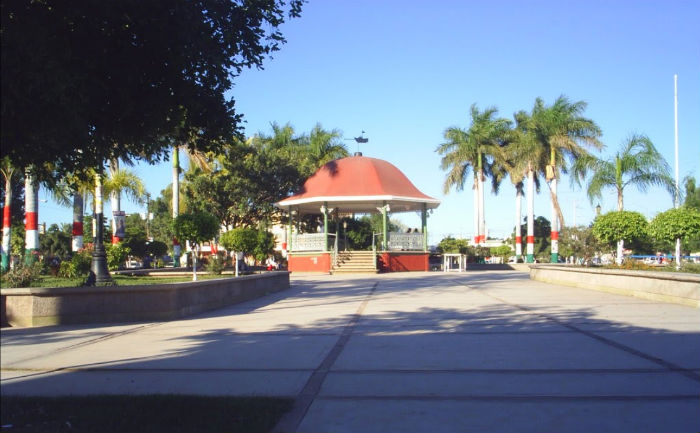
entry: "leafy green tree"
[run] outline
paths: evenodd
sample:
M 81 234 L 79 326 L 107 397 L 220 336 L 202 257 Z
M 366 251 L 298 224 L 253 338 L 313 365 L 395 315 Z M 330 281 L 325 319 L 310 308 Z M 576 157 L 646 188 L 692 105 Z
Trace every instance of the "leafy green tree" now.
M 46 233 L 39 235 L 40 249 L 45 257 L 57 257 L 61 259 L 67 259 L 71 254 L 71 226 L 68 224 L 64 224 L 60 227 L 56 224 L 52 224 L 47 228 Z
M 204 0 L 198 2 L 176 1 L 69 3 L 54 1 L 29 2 L 11 0 L 3 3 L 1 35 L 2 76 L 0 80 L 2 96 L 2 124 L 0 141 L 6 154 L 19 169 L 51 163 L 51 173 L 60 174 L 98 166 L 112 159 L 141 159 L 154 163 L 166 157 L 173 142 L 182 142 L 195 149 L 204 150 L 213 149 L 238 131 L 242 115 L 235 113 L 231 90 L 234 78 L 245 68 L 262 67 L 263 61 L 286 42 L 279 28 L 287 18 L 299 17 L 303 0 L 218 1 Z
M 274 235 L 266 230 L 257 230 L 256 237 L 256 244 L 253 250 L 253 254 L 258 262 L 264 263 L 269 256 L 273 254 L 275 247 L 275 239 Z
M 436 249 L 438 253 L 454 253 L 467 254 L 469 250 L 469 241 L 465 239 L 458 239 L 448 236 L 440 241 Z
M 105 246 L 105 250 L 107 262 L 108 269 L 112 271 L 117 270 L 124 265 L 127 258 L 130 253 L 130 248 L 122 243 L 121 242 L 116 244 L 106 243 Z
M 123 242 L 125 246 L 129 247 L 131 254 L 132 255 L 142 259 L 150 253 L 148 249 L 145 225 L 145 221 L 141 219 L 140 215 L 136 214 L 131 214 L 126 217 L 125 226 L 125 237 Z
M 550 245 L 548 237 L 551 231 L 551 224 L 549 220 L 542 216 L 536 216 L 533 221 L 533 228 L 534 244 L 533 255 L 541 262 L 545 260 L 550 254 Z M 524 223 L 521 227 L 521 231 L 526 230 L 527 224 L 527 216 L 524 220 Z
M 642 214 L 638 212 L 628 211 L 612 211 L 597 217 L 593 223 L 593 233 L 597 239 L 611 248 L 615 246 L 620 239 L 626 242 L 633 242 L 642 240 L 648 236 L 649 226 L 648 222 Z M 618 265 L 623 257 L 617 257 Z
M 590 170 L 592 174 L 588 183 L 587 194 L 591 203 L 602 198 L 602 189 L 613 188 L 617 191 L 617 210 L 622 211 L 624 207 L 623 196 L 624 189 L 632 184 L 645 193 L 650 186 L 660 186 L 664 188 L 674 197 L 675 193 L 675 185 L 669 174 L 669 167 L 662 155 L 658 152 L 649 138 L 643 135 L 633 135 L 626 139 L 621 148 L 611 159 L 603 160 L 591 155 L 584 155 L 575 162 L 573 179 L 577 182 Z M 624 246 L 624 240 L 620 239 L 617 246 L 618 265 L 622 257 L 622 250 Z
M 257 231 L 249 228 L 240 227 L 227 231 L 220 236 L 219 242 L 226 250 L 236 252 L 253 252 L 255 249 L 258 242 Z
M 700 211 L 689 207 L 682 207 L 668 210 L 657 215 L 651 222 L 649 229 L 651 236 L 664 248 L 671 249 L 675 244 L 675 239 L 681 239 L 682 243 L 682 248 L 685 253 L 691 252 L 691 248 L 697 248 L 700 243 Z
M 513 251 L 510 246 L 506 245 L 500 245 L 502 246 L 495 247 L 491 247 L 489 250 L 489 254 L 502 258 L 504 262 L 506 262 L 508 258 L 512 255 Z
M 216 217 L 206 212 L 191 212 L 193 213 L 180 214 L 173 220 L 172 225 L 174 234 L 180 241 L 189 241 L 193 252 L 193 281 L 197 280 L 196 274 L 197 260 L 201 243 L 214 239 L 218 235 L 220 224 Z
M 686 176 L 684 180 L 685 192 L 685 197 L 684 206 L 692 208 L 700 211 L 700 188 L 695 186 L 695 179 L 690 176 Z
M 373 227 L 371 223 L 366 219 L 343 218 L 340 223 L 341 228 L 344 224 L 348 227 L 340 229 L 346 231 L 345 236 L 342 237 L 344 243 L 347 238 L 347 244 L 346 248 L 350 250 L 370 250 L 372 247 Z
M 236 142 L 230 145 L 219 154 L 214 156 L 212 172 L 208 173 L 196 168 L 190 170 L 185 176 L 186 181 L 183 186 L 190 210 L 207 211 L 219 218 L 223 225 L 233 227 L 257 227 L 261 222 L 270 221 L 279 211 L 272 205 L 289 195 L 302 185 L 304 180 L 297 167 L 297 160 L 292 159 L 287 149 L 280 149 L 257 142 L 249 143 Z
M 572 256 L 577 259 L 581 259 L 584 264 L 589 264 L 592 258 L 596 256 L 599 252 L 603 250 L 603 246 L 598 239 L 594 236 L 592 227 L 578 226 L 576 227 L 567 227 L 563 228 L 560 237 L 560 252 L 566 257 Z

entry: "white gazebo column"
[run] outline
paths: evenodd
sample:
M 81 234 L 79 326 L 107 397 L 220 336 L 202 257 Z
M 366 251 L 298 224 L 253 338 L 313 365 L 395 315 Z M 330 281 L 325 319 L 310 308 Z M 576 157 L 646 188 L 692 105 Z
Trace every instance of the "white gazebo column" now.
M 323 206 L 320 209 L 323 215 L 324 227 L 323 231 L 324 233 L 324 241 L 323 250 L 324 252 L 328 251 L 328 211 L 327 202 L 324 202 Z
M 388 251 L 388 233 L 387 214 L 389 209 L 389 205 L 388 205 L 385 200 L 381 209 L 382 213 L 383 233 L 383 239 L 382 243 L 383 251 Z
M 293 220 L 292 210 L 291 205 L 288 209 L 289 220 L 288 223 L 288 228 L 287 249 L 287 256 L 288 254 L 288 257 L 292 250 Z
M 424 252 L 428 252 L 428 243 L 427 220 L 427 205 L 426 203 L 422 203 L 421 220 L 422 224 L 423 242 L 423 248 Z

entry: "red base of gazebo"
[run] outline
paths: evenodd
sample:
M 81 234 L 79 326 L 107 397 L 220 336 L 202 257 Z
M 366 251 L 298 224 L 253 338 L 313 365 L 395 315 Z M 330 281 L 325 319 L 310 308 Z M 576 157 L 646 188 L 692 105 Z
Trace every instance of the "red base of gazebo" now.
M 330 273 L 331 269 L 331 252 L 324 253 L 318 252 L 316 253 L 299 254 L 299 253 L 289 255 L 288 260 L 288 270 L 291 272 L 307 272 Z
M 377 264 L 380 271 L 385 272 L 425 271 L 429 271 L 429 254 L 424 252 L 380 252 L 378 255 L 378 262 Z
M 379 271 L 384 272 L 429 271 L 429 254 L 424 252 L 403 252 L 377 252 L 377 267 Z M 331 252 L 325 253 L 318 252 L 314 253 L 303 253 L 291 254 L 288 258 L 288 270 L 291 272 L 304 272 L 325 273 L 327 274 L 331 272 Z

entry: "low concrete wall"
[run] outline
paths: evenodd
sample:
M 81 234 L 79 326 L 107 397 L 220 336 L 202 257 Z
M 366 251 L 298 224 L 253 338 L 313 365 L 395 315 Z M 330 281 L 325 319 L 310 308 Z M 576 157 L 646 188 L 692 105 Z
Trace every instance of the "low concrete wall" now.
M 603 291 L 618 294 L 632 296 L 657 301 L 675 303 L 700 308 L 700 275 L 665 272 L 633 271 L 574 267 L 562 265 L 530 265 L 530 279 L 551 283 Z
M 172 320 L 194 314 L 227 306 L 263 296 L 269 293 L 280 291 L 289 288 L 289 272 L 270 272 L 264 274 L 191 282 L 130 286 L 41 288 L 16 288 L 0 289 L 2 308 L 2 322 L 14 326 L 43 326 L 61 324 Z

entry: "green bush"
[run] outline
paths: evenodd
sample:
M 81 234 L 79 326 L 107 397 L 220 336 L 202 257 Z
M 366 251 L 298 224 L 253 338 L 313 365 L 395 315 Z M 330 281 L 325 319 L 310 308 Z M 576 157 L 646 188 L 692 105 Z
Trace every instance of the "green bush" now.
M 121 243 L 115 244 L 106 244 L 105 247 L 106 252 L 108 269 L 111 271 L 118 270 L 121 265 L 124 264 L 130 252 L 131 251 L 129 247 L 125 246 Z
M 75 278 L 87 276 L 90 272 L 92 260 L 92 253 L 87 250 L 81 250 L 73 255 L 70 261 L 63 261 L 60 265 L 58 272 L 58 277 L 69 278 Z
M 224 258 L 217 254 L 218 255 L 213 255 L 209 257 L 207 264 L 205 265 L 205 269 L 211 274 L 216 275 L 220 275 L 223 271 L 225 266 L 225 262 Z
M 9 271 L 2 275 L 2 287 L 8 287 L 17 288 L 30 287 L 34 281 L 35 281 L 39 278 L 41 270 L 41 264 L 37 263 L 30 265 L 24 265 L 20 264 L 9 270 Z

